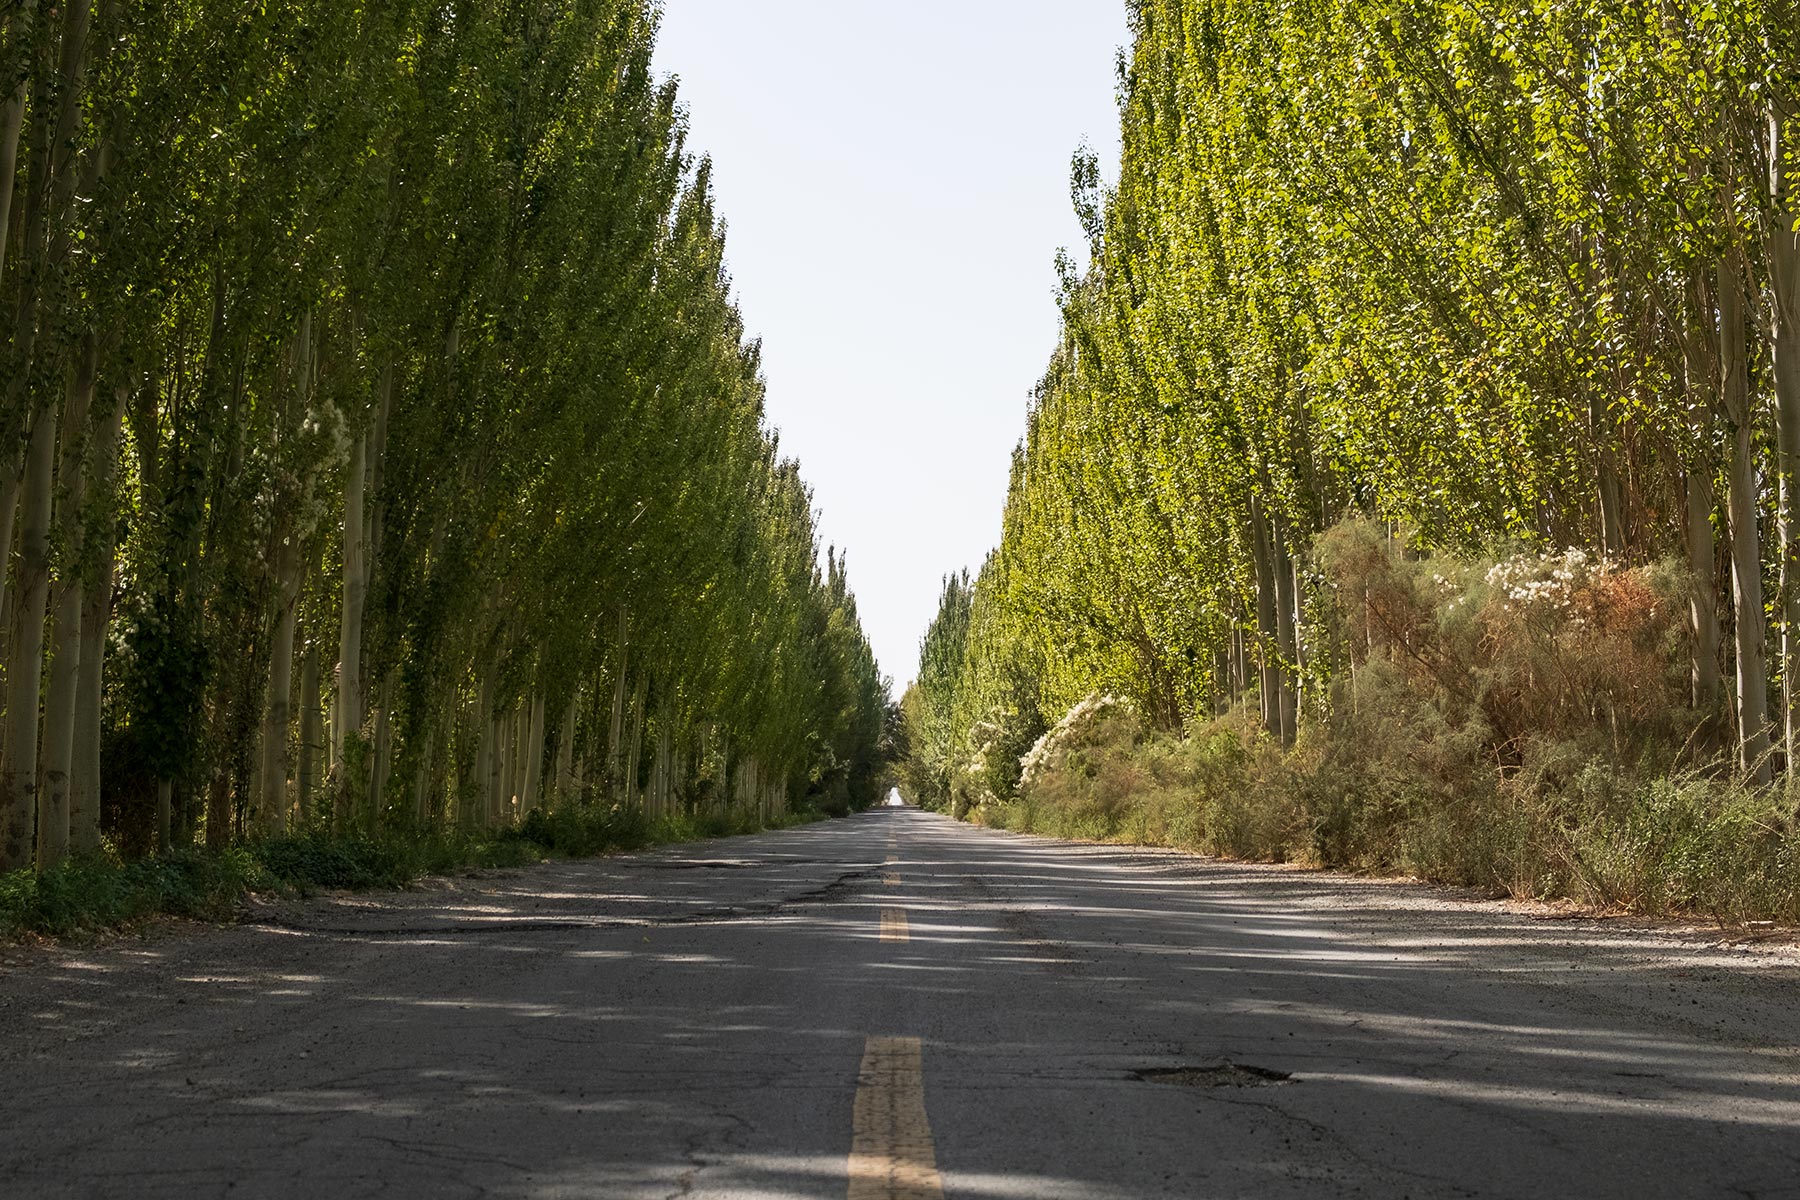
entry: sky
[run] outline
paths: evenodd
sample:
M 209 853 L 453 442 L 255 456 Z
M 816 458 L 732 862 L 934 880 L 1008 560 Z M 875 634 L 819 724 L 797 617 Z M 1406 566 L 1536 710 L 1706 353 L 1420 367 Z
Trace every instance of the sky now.
M 944 574 L 978 566 L 999 537 L 1011 449 L 1023 433 L 1026 404 L 1057 340 L 1055 252 L 1084 244 L 1069 198 L 1069 159 L 1083 141 L 1095 148 L 1104 170 L 1118 160 L 1114 61 L 1127 36 L 1124 0 L 665 0 L 656 70 L 677 76 L 690 119 L 690 150 L 712 157 L 719 210 L 728 222 L 727 261 L 749 333 L 763 339 L 768 421 L 813 489 L 822 540 L 845 551 L 859 612 L 883 672 L 900 688 L 915 674 L 920 639 L 933 616 Z

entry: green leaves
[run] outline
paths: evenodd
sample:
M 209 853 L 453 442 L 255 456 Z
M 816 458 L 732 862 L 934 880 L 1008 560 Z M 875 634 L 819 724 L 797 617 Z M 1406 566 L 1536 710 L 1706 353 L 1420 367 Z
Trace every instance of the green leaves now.
M 1261 590 L 1249 528 L 1254 501 L 1301 551 L 1312 534 L 1354 510 L 1413 527 L 1425 547 L 1466 548 L 1507 540 L 1585 546 L 1646 558 L 1682 549 L 1681 479 L 1719 464 L 1708 409 L 1717 382 L 1712 271 L 1728 250 L 1759 271 L 1766 231 L 1792 228 L 1792 213 L 1768 194 L 1768 113 L 1795 111 L 1792 7 L 1730 2 L 1645 6 L 1619 0 L 1442 0 L 1274 6 L 1255 0 L 1146 0 L 1135 7 L 1135 43 L 1121 72 L 1122 153 L 1115 190 L 1103 193 L 1091 156 L 1075 156 L 1071 195 L 1092 244 L 1085 272 L 1060 264 L 1063 334 L 1032 408 L 1009 494 L 1004 540 L 975 582 L 961 675 L 952 689 L 922 686 L 913 703 L 930 745 L 955 740 L 934 722 L 969 730 L 998 702 L 996 661 L 1027 673 L 1046 721 L 1095 690 L 1117 691 L 1166 727 L 1204 711 L 1221 696 L 1222 656 L 1286 656 L 1250 618 Z M 946 608 L 943 638 L 961 618 Z

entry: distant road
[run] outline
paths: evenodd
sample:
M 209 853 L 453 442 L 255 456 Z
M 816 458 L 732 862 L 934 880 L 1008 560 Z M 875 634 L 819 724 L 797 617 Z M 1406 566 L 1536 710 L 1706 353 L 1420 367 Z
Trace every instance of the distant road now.
M 120 940 L 94 950 L 0 952 L 0 1197 L 674 1197 L 1027 1198 L 1367 1196 L 1776 1196 L 1800 1191 L 1800 956 L 1594 922 L 1542 920 L 1414 887 L 1211 862 L 1168 852 L 1075 845 L 987 832 L 909 809 L 881 809 L 843 821 L 623 858 L 492 873 L 402 894 L 344 897 L 270 908 L 255 924 Z

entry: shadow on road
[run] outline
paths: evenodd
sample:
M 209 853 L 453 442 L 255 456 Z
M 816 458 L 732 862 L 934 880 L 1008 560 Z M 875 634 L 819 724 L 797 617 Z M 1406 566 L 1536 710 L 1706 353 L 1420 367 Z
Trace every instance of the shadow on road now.
M 1448 905 L 1415 888 L 975 831 L 911 810 L 880 810 L 845 821 L 621 859 L 498 873 L 395 896 L 341 897 L 262 914 L 254 925 L 65 954 L 0 978 L 0 1063 L 9 1081 L 0 1189 L 15 1195 L 323 1195 L 842 1196 L 857 1064 L 869 1035 L 923 1038 L 925 1098 L 947 1195 L 977 1197 L 1343 1194 L 1522 1195 L 1776 1194 L 1800 1181 L 1799 976 L 1794 956 L 1677 945 L 1661 936 Z M 879 917 L 883 907 L 904 912 L 904 941 Z

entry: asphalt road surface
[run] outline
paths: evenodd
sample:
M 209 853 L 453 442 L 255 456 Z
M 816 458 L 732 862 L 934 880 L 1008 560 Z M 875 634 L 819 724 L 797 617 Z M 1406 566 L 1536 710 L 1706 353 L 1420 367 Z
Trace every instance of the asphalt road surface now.
M 1800 1194 L 1800 957 L 1791 947 L 1741 946 L 1705 934 L 1546 918 L 1415 887 L 986 832 L 912 810 L 884 810 L 795 830 L 620 858 L 471 876 L 396 895 L 337 897 L 271 908 L 235 928 L 166 931 L 86 950 L 10 950 L 0 971 L 0 1197 L 823 1197 L 846 1198 L 1427 1196 L 1775 1196 Z

